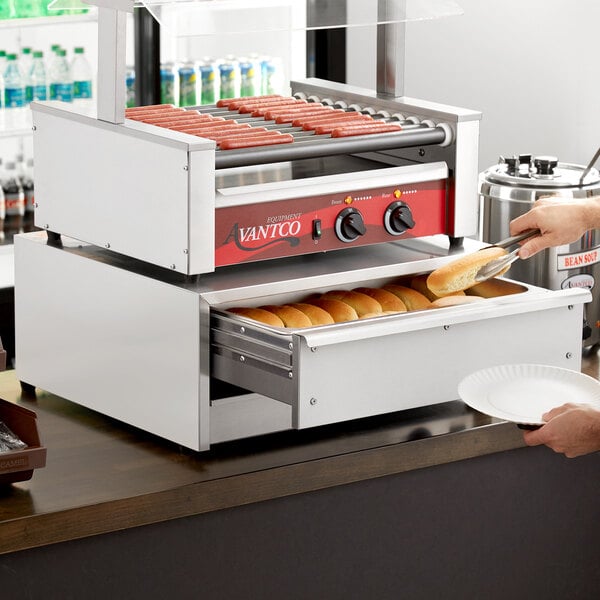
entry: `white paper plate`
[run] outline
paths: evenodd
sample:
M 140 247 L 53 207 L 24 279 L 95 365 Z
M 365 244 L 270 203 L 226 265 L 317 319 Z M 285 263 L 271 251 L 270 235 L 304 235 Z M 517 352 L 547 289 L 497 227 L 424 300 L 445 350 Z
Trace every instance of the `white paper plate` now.
M 552 366 L 531 364 L 514 364 L 497 366 L 477 371 L 467 376 L 459 383 L 458 392 L 461 399 L 469 406 L 492 417 L 524 424 L 539 425 L 543 424 L 542 415 L 552 409 L 569 402 L 589 404 L 600 408 L 600 384 L 596 379 L 576 371 Z

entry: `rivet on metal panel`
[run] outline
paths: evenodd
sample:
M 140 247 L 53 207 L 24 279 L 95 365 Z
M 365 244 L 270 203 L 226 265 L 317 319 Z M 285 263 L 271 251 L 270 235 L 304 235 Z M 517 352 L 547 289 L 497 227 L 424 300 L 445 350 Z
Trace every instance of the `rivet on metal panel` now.
M 189 252 L 189 251 L 187 248 L 183 250 L 183 252 L 186 256 Z
M 108 248 L 106 249 L 110 248 L 110 243 L 105 243 L 105 248 Z
M 288 378 L 292 379 L 293 377 L 293 373 L 290 371 L 288 374 Z
M 568 305 L 568 310 L 573 310 L 574 306 L 575 305 Z
M 443 329 L 446 331 L 450 329 L 450 326 L 449 325 L 445 325 L 444 324 Z
M 293 350 L 293 343 L 290 342 L 288 345 L 289 350 Z
M 240 357 L 240 362 L 245 362 L 245 358 L 242 354 Z
M 175 264 L 171 264 L 170 267 L 173 271 L 174 270 L 176 269 L 176 265 Z
M 566 358 L 569 359 L 571 359 L 573 355 L 572 354 L 571 352 L 567 352 L 566 354 Z
M 38 128 L 34 125 L 33 127 L 32 125 L 32 131 L 36 131 L 37 129 Z
M 38 204 L 36 201 L 34 204 L 34 208 L 38 208 Z
M 240 333 L 244 334 L 245 332 L 245 327 L 241 326 L 243 327 L 240 327 Z
M 188 171 L 189 168 L 188 165 L 185 165 L 183 168 L 184 171 Z
M 420 157 L 424 157 L 425 155 L 425 150 L 422 148 L 420 148 L 418 152 L 418 154 Z
M 317 399 L 313 397 L 313 398 L 310 399 L 310 404 L 314 406 L 317 402 Z
M 49 227 L 49 224 L 45 224 L 44 227 L 45 229 L 49 229 L 50 225 Z
M 311 347 L 311 352 L 317 352 L 317 347 Z

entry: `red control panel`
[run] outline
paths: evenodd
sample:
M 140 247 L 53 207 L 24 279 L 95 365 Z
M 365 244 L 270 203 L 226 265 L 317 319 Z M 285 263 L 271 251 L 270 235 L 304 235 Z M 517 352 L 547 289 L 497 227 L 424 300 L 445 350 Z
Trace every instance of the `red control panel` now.
M 215 265 L 220 266 L 382 243 L 405 238 L 412 238 L 446 233 L 447 211 L 447 180 L 439 180 L 398 186 L 316 196 L 222 208 L 216 211 Z

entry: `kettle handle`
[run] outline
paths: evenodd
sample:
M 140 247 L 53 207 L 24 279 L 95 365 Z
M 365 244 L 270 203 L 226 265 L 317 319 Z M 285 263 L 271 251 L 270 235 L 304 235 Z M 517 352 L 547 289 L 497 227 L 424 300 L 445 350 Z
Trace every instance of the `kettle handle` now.
M 600 156 L 600 148 L 598 148 L 598 149 L 594 155 L 590 162 L 583 172 L 579 181 L 579 186 L 583 186 L 583 182 L 585 178 L 592 168 Z

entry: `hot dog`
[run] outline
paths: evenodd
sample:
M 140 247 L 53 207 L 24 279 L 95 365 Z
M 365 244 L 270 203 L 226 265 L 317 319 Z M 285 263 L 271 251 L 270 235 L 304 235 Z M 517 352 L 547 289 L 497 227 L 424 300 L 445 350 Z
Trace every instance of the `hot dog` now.
M 149 105 L 134 107 L 127 107 L 125 110 L 125 114 L 153 110 L 162 110 L 168 108 L 175 108 L 174 104 L 156 104 L 154 105 Z
M 268 111 L 273 110 L 273 107 L 288 107 L 292 108 L 299 107 L 301 108 L 307 106 L 307 102 L 303 100 L 297 100 L 290 102 L 281 102 L 262 104 L 250 112 L 253 117 L 257 117 L 264 116 Z M 240 108 L 240 112 L 242 112 L 241 107 Z
M 379 133 L 401 131 L 402 128 L 398 125 L 381 123 L 381 124 L 376 123 L 368 124 L 350 125 L 336 128 L 331 131 L 331 137 L 337 138 L 342 137 L 346 137 L 358 135 L 366 135 Z
M 289 119 L 289 123 L 293 121 L 293 119 L 300 118 L 304 116 L 315 116 L 327 114 L 333 114 L 332 109 L 323 106 L 307 104 L 302 107 L 287 106 L 271 109 L 264 113 L 264 118 L 267 120 L 276 120 L 279 118 Z
M 350 119 L 356 119 L 357 115 L 359 119 L 371 118 L 369 116 L 354 112 L 349 113 L 339 109 L 333 109 L 331 112 L 320 115 L 308 117 L 300 116 L 292 122 L 293 126 L 299 127 L 303 127 L 308 124 L 311 129 L 310 125 L 318 125 L 326 121 L 337 119 L 341 120 Z
M 284 97 L 279 94 L 269 94 L 267 95 L 252 96 L 244 97 L 240 97 L 225 99 L 220 99 L 216 104 L 217 107 L 227 107 L 236 102 L 245 101 L 258 101 L 264 99 L 275 98 L 279 98 Z
M 292 104 L 296 104 L 298 102 L 293 98 L 285 98 L 279 99 L 267 100 L 263 102 L 255 103 L 245 103 L 238 106 L 237 109 L 240 114 L 252 113 L 257 110 L 262 108 L 267 109 L 271 107 L 278 106 L 288 105 Z
M 154 111 L 134 113 L 130 115 L 126 115 L 126 118 L 133 120 L 142 121 L 149 119 L 156 118 L 160 118 L 183 112 L 183 109 L 175 109 L 177 108 L 160 111 Z
M 249 127 L 249 128 L 238 128 L 238 126 L 229 126 L 221 128 L 216 128 L 209 130 L 199 130 L 192 132 L 184 132 L 188 133 L 216 141 L 224 139 L 228 137 L 242 137 L 256 135 L 267 132 L 267 130 L 261 127 L 262 131 L 255 131 L 256 128 Z
M 250 136 L 238 138 L 232 138 L 223 140 L 220 144 L 220 148 L 223 150 L 231 150 L 235 149 L 268 145 L 291 143 L 295 140 L 291 134 L 281 134 L 280 133 L 262 136 Z

